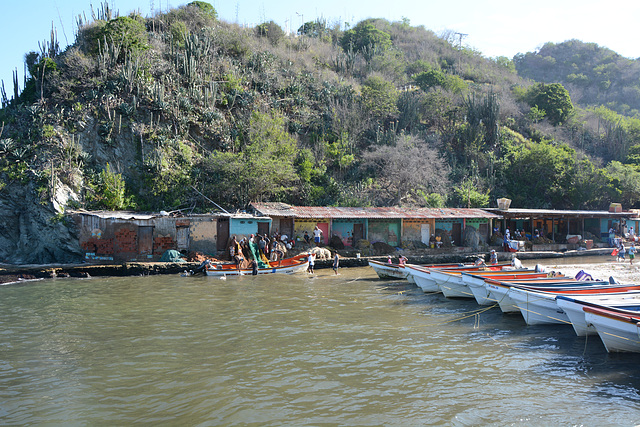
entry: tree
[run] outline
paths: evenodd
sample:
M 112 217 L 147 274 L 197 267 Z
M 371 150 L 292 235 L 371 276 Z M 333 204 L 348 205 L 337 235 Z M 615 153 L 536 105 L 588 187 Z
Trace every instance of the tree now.
M 570 200 L 567 196 L 572 184 L 575 161 L 575 151 L 564 144 L 558 145 L 543 141 L 543 142 L 515 147 L 515 151 L 507 155 L 512 159 L 504 172 L 505 187 L 515 206 L 537 208 L 571 208 Z
M 461 207 L 472 208 L 483 208 L 489 206 L 490 198 L 489 194 L 478 191 L 478 184 L 471 178 L 465 178 L 458 186 L 454 187 L 454 199 L 456 200 L 456 204 Z
M 259 201 L 265 198 L 273 197 L 277 199 L 291 192 L 293 183 L 296 177 L 294 166 L 296 144 L 296 140 L 285 131 L 285 119 L 276 113 L 270 114 L 254 112 L 251 117 L 248 131 L 240 151 L 236 153 L 215 151 L 202 163 L 203 177 L 209 194 L 215 194 L 220 199 L 234 206 L 243 206 L 252 201 Z
M 256 27 L 256 34 L 261 37 L 265 37 L 269 40 L 272 45 L 276 46 L 285 35 L 284 31 L 282 29 L 278 24 L 273 21 L 269 21 L 261 24 Z
M 215 8 L 210 4 L 206 2 L 202 1 L 193 1 L 189 3 L 188 2 L 187 7 L 193 7 L 198 9 L 205 15 L 213 19 L 217 19 L 217 12 Z
M 119 210 L 126 207 L 125 190 L 125 183 L 121 174 L 117 173 L 111 169 L 111 168 L 108 162 L 105 168 L 98 175 L 99 182 L 97 188 L 96 197 L 96 201 L 99 206 L 109 210 Z
M 375 53 L 384 51 L 392 47 L 391 38 L 389 34 L 376 28 L 373 24 L 365 20 L 357 24 L 356 27 L 345 32 L 340 41 L 341 46 L 345 52 L 352 50 L 355 52 L 360 52 L 364 54 L 366 60 L 369 62 Z
M 321 38 L 327 31 L 327 27 L 326 20 L 322 19 L 318 19 L 315 21 L 310 21 L 305 23 L 297 29 L 297 33 L 300 35 L 304 35 L 308 37 L 317 38 Z
M 617 161 L 612 161 L 606 166 L 605 170 L 613 180 L 613 184 L 620 193 L 620 197 L 617 201 L 627 207 L 636 207 L 640 200 L 640 172 L 633 166 L 629 165 L 625 165 Z
M 383 120 L 388 118 L 397 116 L 398 110 L 396 103 L 398 99 L 398 92 L 393 83 L 378 76 L 371 76 L 364 84 L 362 88 L 362 93 L 363 103 L 367 111 L 377 120 Z
M 438 70 L 433 69 L 429 69 L 429 70 L 421 72 L 413 77 L 420 88 L 425 92 L 432 88 L 440 86 L 440 87 L 444 87 L 446 83 L 446 77 L 444 73 Z
M 363 155 L 363 168 L 373 173 L 377 180 L 378 185 L 377 192 L 374 197 L 378 203 L 397 205 L 403 203 L 425 204 L 425 194 L 434 193 L 445 193 L 448 186 L 447 172 L 448 168 L 445 161 L 426 143 L 415 136 L 405 135 L 399 138 L 395 146 L 386 145 L 377 147 Z
M 574 110 L 569 93 L 562 84 L 556 83 L 549 84 L 539 83 L 530 88 L 527 92 L 527 99 L 530 106 L 537 107 L 538 111 L 543 111 L 549 120 L 553 125 L 557 125 L 566 121 Z

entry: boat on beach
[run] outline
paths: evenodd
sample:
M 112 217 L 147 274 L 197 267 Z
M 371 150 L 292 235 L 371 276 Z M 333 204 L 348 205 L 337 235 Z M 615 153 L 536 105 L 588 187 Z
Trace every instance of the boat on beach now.
M 308 256 L 306 253 L 297 255 L 293 257 L 270 262 L 268 267 L 260 268 L 257 269 L 257 274 L 271 274 L 275 273 L 288 274 L 298 273 L 307 271 L 309 264 Z M 254 271 L 250 268 L 242 268 L 238 269 L 236 265 L 231 263 L 224 264 L 209 264 L 205 270 L 205 274 L 208 276 L 220 277 L 233 276 L 252 275 Z

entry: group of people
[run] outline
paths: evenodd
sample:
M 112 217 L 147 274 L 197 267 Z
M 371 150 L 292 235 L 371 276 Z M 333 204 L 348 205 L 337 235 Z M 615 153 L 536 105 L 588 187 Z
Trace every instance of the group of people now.
M 625 247 L 624 243 L 620 240 L 617 245 L 617 247 L 614 253 L 617 261 L 625 261 L 625 255 L 629 256 L 630 265 L 632 265 L 635 258 L 636 251 L 635 243 L 632 242 L 628 248 Z
M 284 256 L 284 248 L 291 249 L 291 244 L 286 235 L 275 235 L 270 238 L 266 235 L 256 234 L 252 234 L 249 238 L 245 237 L 238 241 L 233 235 L 229 247 L 229 254 L 236 265 L 238 269 L 242 268 L 244 260 L 249 260 L 250 265 L 257 275 L 257 268 L 267 267 L 269 261 L 276 261 L 281 260 Z
M 307 272 L 312 274 L 316 271 L 314 271 L 315 266 L 316 254 L 312 252 L 308 252 L 308 259 L 309 263 L 308 267 Z M 338 272 L 339 264 L 340 257 L 337 251 L 336 251 L 333 256 L 333 260 L 332 269 L 337 276 Z
M 403 266 L 408 262 L 408 258 L 403 255 L 400 255 L 398 258 L 398 264 L 399 266 Z M 390 264 L 394 264 L 390 255 L 388 255 L 387 263 Z
M 313 240 L 316 246 L 320 245 L 322 241 L 322 230 L 316 225 L 313 231 L 312 232 L 313 236 Z M 303 237 L 305 241 L 307 244 L 311 244 L 311 237 L 308 232 L 305 229 Z

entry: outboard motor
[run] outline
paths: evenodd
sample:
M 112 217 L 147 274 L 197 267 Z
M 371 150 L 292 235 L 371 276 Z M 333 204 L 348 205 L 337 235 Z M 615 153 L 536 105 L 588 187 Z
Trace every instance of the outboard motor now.
M 203 273 L 207 266 L 211 264 L 211 260 L 207 259 L 201 263 L 191 274 L 194 275 L 194 274 Z
M 511 262 L 511 265 L 516 269 L 521 269 L 523 268 L 523 264 L 522 263 L 518 258 L 514 256 Z

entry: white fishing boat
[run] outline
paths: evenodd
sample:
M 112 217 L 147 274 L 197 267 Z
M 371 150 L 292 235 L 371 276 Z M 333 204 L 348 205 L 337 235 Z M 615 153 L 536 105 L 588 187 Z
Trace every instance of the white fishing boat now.
M 398 264 L 386 263 L 373 260 L 368 261 L 369 266 L 373 268 L 377 275 L 382 279 L 406 279 L 408 274 L 408 270 Z
M 485 279 L 490 278 L 495 279 L 499 279 L 503 281 L 507 281 L 530 278 L 543 278 L 547 277 L 547 273 L 538 273 L 530 271 L 527 271 L 522 273 L 512 272 L 505 272 L 502 274 L 498 274 L 502 272 L 486 273 L 462 272 L 462 280 L 466 285 L 479 305 L 491 305 L 497 302 L 491 298 L 485 283 Z
M 424 267 L 412 265 L 408 265 L 406 268 L 411 276 L 413 277 L 415 284 L 423 290 L 423 292 L 429 293 L 436 292 L 440 292 L 439 288 L 435 282 L 430 275 L 430 269 Z
M 590 295 L 582 295 L 576 296 L 562 295 L 558 295 L 556 299 L 556 304 L 566 313 L 570 320 L 577 335 L 577 336 L 598 335 L 594 327 L 586 323 L 584 308 L 586 306 L 603 306 L 631 310 L 640 310 L 640 291 L 628 291 L 627 292 Z
M 475 298 L 462 279 L 462 272 L 493 272 L 502 271 L 506 268 L 511 269 L 512 267 L 508 264 L 497 264 L 499 265 L 485 266 L 474 266 L 445 269 L 431 269 L 431 277 L 445 296 L 451 298 Z
M 640 312 L 628 310 L 613 309 L 605 307 L 595 307 L 585 306 L 583 309 L 585 313 L 585 321 L 588 325 L 592 325 L 596 330 L 608 352 L 640 352 Z
M 510 296 L 510 291 L 514 286 L 532 287 L 544 290 L 544 287 L 557 287 L 562 286 L 567 287 L 573 285 L 578 286 L 582 283 L 570 278 L 564 277 L 558 278 L 536 279 L 529 279 L 506 282 L 494 279 L 485 279 L 485 284 L 486 288 L 489 293 L 489 298 L 498 304 L 501 310 L 505 313 L 519 313 L 520 311 L 515 301 Z
M 545 293 L 545 292 L 529 290 L 521 288 L 512 287 L 509 293 L 510 298 L 514 300 L 524 319 L 528 325 L 555 324 L 563 324 L 570 325 L 571 321 L 564 311 L 556 305 L 556 298 L 557 294 Z
M 419 266 L 421 265 L 406 264 L 405 269 L 408 273 L 408 277 L 412 277 L 415 284 L 427 293 L 440 292 L 440 289 L 436 283 L 432 278 L 430 274 L 430 271 L 435 268 L 452 268 L 461 267 L 461 264 L 442 264 Z

